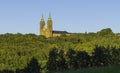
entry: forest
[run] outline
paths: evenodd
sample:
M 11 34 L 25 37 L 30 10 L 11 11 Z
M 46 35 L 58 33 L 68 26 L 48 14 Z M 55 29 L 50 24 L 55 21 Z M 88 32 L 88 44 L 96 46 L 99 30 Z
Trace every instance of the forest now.
M 15 34 L 8 33 L 4 34 L 0 34 L 0 73 L 54 73 L 58 71 L 61 71 L 75 69 L 75 70 L 83 68 L 102 67 L 114 65 L 120 65 L 120 34 L 118 33 L 113 33 L 112 29 L 110 28 L 106 28 L 94 33 L 95 32 L 83 33 L 70 33 L 72 34 L 68 36 L 64 34 L 59 37 L 53 37 L 47 38 L 43 36 L 30 33 L 28 34 L 23 34 L 19 33 Z

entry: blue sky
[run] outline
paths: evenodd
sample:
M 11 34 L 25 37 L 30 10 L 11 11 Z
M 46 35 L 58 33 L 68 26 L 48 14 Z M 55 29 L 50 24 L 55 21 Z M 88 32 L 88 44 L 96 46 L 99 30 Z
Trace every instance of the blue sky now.
M 47 21 L 49 13 L 50 11 L 52 16 L 53 22 L 53 29 L 56 30 L 65 30 L 69 32 L 96 32 L 104 28 L 110 28 L 116 33 L 120 32 L 120 0 L 0 0 L 0 34 L 9 33 L 24 33 L 22 34 L 30 33 L 39 34 L 39 23 L 43 12 L 46 23 Z

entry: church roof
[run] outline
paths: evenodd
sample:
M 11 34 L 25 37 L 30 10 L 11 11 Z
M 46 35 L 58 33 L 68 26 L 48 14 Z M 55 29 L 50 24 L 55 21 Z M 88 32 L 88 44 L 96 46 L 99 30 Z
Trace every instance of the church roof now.
M 68 34 L 68 32 L 66 31 L 59 31 L 53 30 L 52 33 L 55 34 Z

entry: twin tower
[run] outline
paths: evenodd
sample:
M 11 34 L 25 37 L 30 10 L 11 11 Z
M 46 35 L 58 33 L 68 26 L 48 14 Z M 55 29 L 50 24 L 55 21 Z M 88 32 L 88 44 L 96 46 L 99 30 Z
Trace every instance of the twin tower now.
M 45 27 L 45 23 L 43 15 L 42 16 L 40 23 L 40 34 L 47 37 L 52 37 L 52 26 L 53 22 L 52 21 L 51 15 L 50 13 L 47 21 L 47 27 Z

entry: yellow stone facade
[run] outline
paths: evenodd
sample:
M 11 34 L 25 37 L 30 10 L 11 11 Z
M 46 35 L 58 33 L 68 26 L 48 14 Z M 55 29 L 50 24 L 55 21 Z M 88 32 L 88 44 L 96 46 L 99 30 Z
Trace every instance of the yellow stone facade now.
M 45 27 L 45 23 L 43 15 L 42 16 L 40 23 L 40 35 L 42 35 L 48 38 L 49 37 L 54 37 L 61 36 L 63 34 L 68 34 L 66 35 L 70 34 L 65 31 L 53 31 L 52 24 L 53 26 L 53 22 L 51 16 L 51 15 L 50 13 L 47 21 L 47 27 Z
M 45 27 L 45 23 L 43 15 L 42 14 L 42 18 L 40 22 L 40 35 L 42 35 L 46 37 L 52 37 L 52 19 L 50 14 L 47 22 L 47 28 Z

